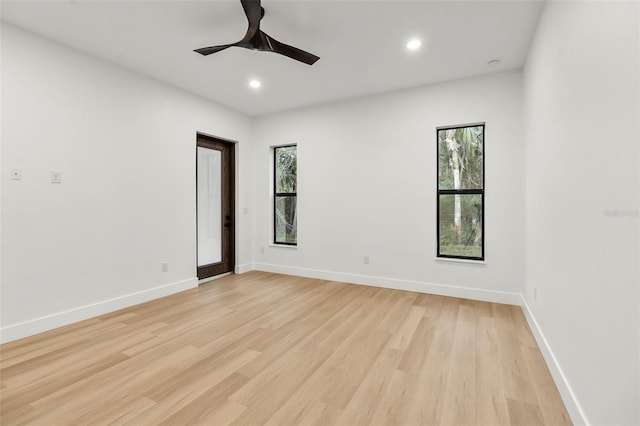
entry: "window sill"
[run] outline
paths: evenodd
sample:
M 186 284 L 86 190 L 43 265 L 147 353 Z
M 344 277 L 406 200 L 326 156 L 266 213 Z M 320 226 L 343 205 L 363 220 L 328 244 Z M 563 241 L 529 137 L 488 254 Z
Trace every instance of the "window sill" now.
M 484 260 L 461 259 L 453 258 L 449 258 L 437 257 L 434 259 L 438 262 L 444 262 L 463 263 L 475 265 L 486 265 L 486 261 Z
M 299 247 L 296 245 L 278 244 L 273 243 L 269 243 L 268 246 L 270 247 L 279 248 L 292 249 L 296 249 Z

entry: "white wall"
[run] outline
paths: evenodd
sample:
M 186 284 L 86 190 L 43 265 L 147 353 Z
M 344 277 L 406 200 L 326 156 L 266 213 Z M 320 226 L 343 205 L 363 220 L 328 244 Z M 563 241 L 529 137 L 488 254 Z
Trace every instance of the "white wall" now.
M 439 85 L 385 94 L 257 118 L 254 125 L 255 235 L 256 269 L 336 279 L 352 282 L 518 303 L 516 296 L 523 286 L 524 146 L 521 130 L 521 74 L 504 73 Z M 486 265 L 481 265 L 436 261 L 436 126 L 486 121 Z M 271 209 L 269 146 L 298 143 L 298 249 L 269 246 L 272 224 L 269 213 Z M 364 255 L 370 256 L 370 265 L 363 264 Z
M 195 186 L 196 135 L 198 131 L 238 141 L 238 211 L 249 205 L 250 147 L 247 143 L 251 120 L 245 116 L 174 88 L 7 25 L 2 24 L 2 152 L 2 315 L 2 340 L 6 341 L 196 285 Z M 247 264 L 252 260 L 249 215 L 238 215 L 237 264 Z M 22 181 L 9 180 L 9 168 L 22 168 Z M 63 184 L 50 184 L 51 170 L 62 171 Z M 160 262 L 169 262 L 169 272 L 161 273 Z
M 639 264 L 640 218 L 638 214 L 640 196 L 639 169 L 640 121 L 639 14 L 637 2 L 603 2 L 550 2 L 544 11 L 525 69 L 525 113 L 527 133 L 526 166 L 526 274 L 525 299 L 548 344 L 546 351 L 554 355 L 568 387 L 579 406 L 574 412 L 574 421 L 596 424 L 640 424 L 639 367 Z M 537 287 L 537 301 L 532 295 Z
M 523 95 L 520 73 L 504 73 L 375 96 L 252 119 L 156 81 L 3 24 L 1 58 L 1 290 L 1 340 L 6 341 L 195 285 L 195 132 L 200 131 L 238 141 L 237 270 L 259 269 L 518 304 L 523 287 L 527 311 L 574 420 L 596 424 L 640 424 L 640 291 L 640 220 L 637 213 L 640 205 L 639 8 L 636 2 L 551 2 L 546 6 L 526 67 Z M 435 261 L 436 126 L 486 121 L 486 265 Z M 270 246 L 271 217 L 269 146 L 297 142 L 299 151 L 299 247 L 295 249 Z M 49 184 L 51 170 L 63 171 L 63 184 Z M 22 168 L 23 180 L 9 181 L 9 168 Z M 169 273 L 160 273 L 160 261 L 170 263 Z M 371 256 L 371 264 L 363 265 L 363 255 Z

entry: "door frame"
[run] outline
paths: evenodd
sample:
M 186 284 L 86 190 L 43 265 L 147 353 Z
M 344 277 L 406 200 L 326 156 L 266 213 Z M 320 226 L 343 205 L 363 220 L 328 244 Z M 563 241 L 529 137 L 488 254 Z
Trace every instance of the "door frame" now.
M 197 276 L 199 280 L 235 271 L 235 221 L 236 216 L 235 205 L 235 141 L 228 140 L 198 132 L 196 140 L 196 224 L 196 264 Z M 221 261 L 216 263 L 202 266 L 198 266 L 198 151 L 198 147 L 217 150 L 221 152 L 222 196 L 222 238 Z

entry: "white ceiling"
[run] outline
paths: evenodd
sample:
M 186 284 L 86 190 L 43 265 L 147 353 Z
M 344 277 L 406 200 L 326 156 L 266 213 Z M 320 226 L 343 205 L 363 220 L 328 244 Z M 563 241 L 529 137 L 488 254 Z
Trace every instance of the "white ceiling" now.
M 348 98 L 519 68 L 523 65 L 543 4 L 541 0 L 404 1 L 390 0 L 348 1 L 342 0 L 263 0 L 262 5 L 267 11 L 260 28 L 278 40 L 322 57 L 313 67 L 273 53 L 233 48 L 205 57 L 192 51 L 197 48 L 234 42 L 244 37 L 247 23 L 239 0 L 160 1 L 152 0 L 97 0 L 35 1 L 1 0 L 2 20 L 168 83 L 253 116 Z M 423 47 L 417 52 L 408 52 L 404 44 L 411 36 L 423 39 Z M 250 78 L 260 78 L 262 86 L 258 91 L 247 88 Z M 502 62 L 493 69 L 486 64 L 497 57 Z

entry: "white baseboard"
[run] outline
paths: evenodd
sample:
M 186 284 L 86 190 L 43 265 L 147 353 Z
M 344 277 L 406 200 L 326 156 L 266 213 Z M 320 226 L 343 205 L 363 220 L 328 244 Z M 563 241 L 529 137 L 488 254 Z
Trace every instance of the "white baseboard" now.
M 566 377 L 555 356 L 526 301 L 522 296 L 521 304 L 525 317 L 540 349 L 556 385 L 568 412 L 574 425 L 591 425 L 584 411 L 580 405 Z
M 448 285 L 380 277 L 320 270 L 262 263 L 253 263 L 253 269 L 261 271 L 328 280 L 378 287 L 432 294 L 505 304 L 520 305 L 522 299 L 520 294 L 514 293 Z
M 198 283 L 196 277 L 125 295 L 88 305 L 79 307 L 4 327 L 0 329 L 0 343 L 4 343 L 30 336 L 111 312 L 196 287 Z
M 248 264 L 236 265 L 233 271 L 237 274 L 241 274 L 254 270 L 254 264 L 252 263 L 246 263 Z

